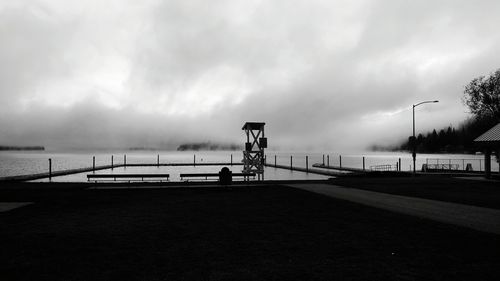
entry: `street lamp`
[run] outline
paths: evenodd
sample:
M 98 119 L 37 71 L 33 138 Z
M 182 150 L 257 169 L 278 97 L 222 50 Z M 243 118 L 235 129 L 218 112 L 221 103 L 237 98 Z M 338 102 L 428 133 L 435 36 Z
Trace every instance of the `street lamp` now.
M 415 127 L 415 107 L 416 107 L 422 104 L 429 103 L 435 103 L 440 102 L 437 100 L 433 100 L 435 101 L 424 101 L 413 105 L 413 133 L 412 142 L 413 150 L 412 154 L 413 160 L 413 174 L 417 173 L 416 172 L 416 146 Z

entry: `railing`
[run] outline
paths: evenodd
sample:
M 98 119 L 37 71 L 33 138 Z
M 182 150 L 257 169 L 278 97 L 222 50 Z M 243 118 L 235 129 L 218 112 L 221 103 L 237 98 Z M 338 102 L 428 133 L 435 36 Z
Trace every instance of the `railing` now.
M 422 166 L 422 170 L 423 172 L 440 171 L 458 171 L 459 169 L 459 165 L 457 164 L 423 164 Z
M 370 166 L 370 170 L 373 171 L 397 171 L 398 168 L 397 165 L 383 164 L 385 165 L 380 165 Z
M 453 159 L 433 158 L 426 158 L 426 164 L 428 168 L 432 165 L 445 165 L 449 166 L 448 169 L 456 170 L 471 171 L 483 171 L 484 167 L 484 159 L 465 158 L 463 159 Z

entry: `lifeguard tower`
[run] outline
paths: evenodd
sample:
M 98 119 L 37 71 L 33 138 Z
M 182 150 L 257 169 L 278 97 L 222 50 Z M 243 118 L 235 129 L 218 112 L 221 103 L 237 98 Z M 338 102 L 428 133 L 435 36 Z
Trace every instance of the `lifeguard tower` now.
M 243 152 L 243 160 L 244 166 L 243 173 L 255 173 L 258 180 L 264 180 L 264 149 L 267 148 L 267 139 L 264 135 L 264 127 L 265 123 L 261 122 L 246 122 L 242 128 L 245 132 L 247 139 L 245 145 L 245 149 Z

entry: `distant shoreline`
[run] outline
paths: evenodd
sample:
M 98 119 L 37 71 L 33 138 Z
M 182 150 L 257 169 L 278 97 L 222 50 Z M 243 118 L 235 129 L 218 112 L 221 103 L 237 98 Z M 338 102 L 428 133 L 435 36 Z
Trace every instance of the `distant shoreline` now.
M 44 151 L 45 149 L 45 147 L 41 146 L 0 146 L 0 151 Z

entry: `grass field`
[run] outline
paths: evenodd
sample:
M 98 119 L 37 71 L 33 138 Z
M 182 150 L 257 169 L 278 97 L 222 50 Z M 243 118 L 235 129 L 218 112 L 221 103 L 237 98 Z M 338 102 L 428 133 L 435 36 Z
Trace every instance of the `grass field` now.
M 235 187 L 231 190 L 205 187 L 194 188 L 143 190 L 0 190 L 2 201 L 35 201 L 33 205 L 0 214 L 0 280 L 497 280 L 500 275 L 500 237 L 467 229 L 406 216 L 334 199 L 304 191 L 276 185 L 261 187 Z

